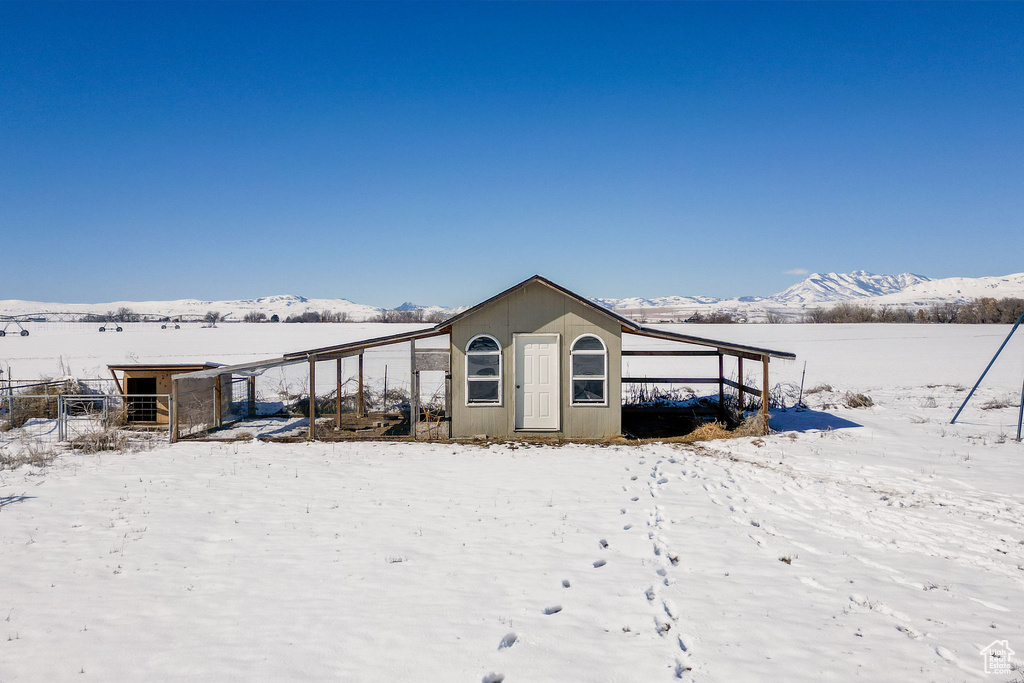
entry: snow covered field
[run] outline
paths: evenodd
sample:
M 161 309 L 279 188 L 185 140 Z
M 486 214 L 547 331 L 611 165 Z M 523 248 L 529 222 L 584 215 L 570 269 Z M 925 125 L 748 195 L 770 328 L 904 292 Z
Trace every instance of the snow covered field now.
M 795 351 L 799 361 L 772 364 L 773 381 L 797 382 L 806 359 L 808 387 L 833 386 L 806 396 L 812 410 L 773 413 L 773 436 L 710 442 L 694 447 L 672 445 L 535 447 L 507 445 L 182 443 L 142 453 L 60 457 L 51 467 L 0 472 L 0 681 L 111 680 L 324 680 L 530 681 L 985 680 L 1022 680 L 1021 671 L 985 675 L 980 650 L 998 639 L 1024 653 L 1024 447 L 1013 441 L 1017 407 L 982 409 L 985 404 L 1016 403 L 1024 373 L 1024 334 L 1013 340 L 956 426 L 948 420 L 1009 329 L 1003 326 L 769 325 L 689 327 L 685 332 Z M 30 337 L 0 339 L 0 361 L 24 377 L 56 373 L 58 355 L 79 375 L 108 362 L 194 360 L 237 362 L 409 328 L 362 325 L 237 325 L 178 331 L 128 329 L 118 336 L 36 324 Z M 841 407 L 845 390 L 868 393 L 876 405 L 861 410 Z

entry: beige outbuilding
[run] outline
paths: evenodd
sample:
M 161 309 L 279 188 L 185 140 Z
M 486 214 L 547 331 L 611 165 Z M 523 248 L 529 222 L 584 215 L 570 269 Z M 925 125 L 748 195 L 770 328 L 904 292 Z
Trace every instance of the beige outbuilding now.
M 624 384 L 717 384 L 719 407 L 724 405 L 726 386 L 736 390 L 741 407 L 746 395 L 760 395 L 765 431 L 768 427 L 768 370 L 770 358 L 795 359 L 792 353 L 693 336 L 645 326 L 577 294 L 537 274 L 431 328 L 287 354 L 277 359 L 194 372 L 176 379 L 196 382 L 224 375 L 255 375 L 270 367 L 299 363 L 309 363 L 309 387 L 314 388 L 318 363 L 336 362 L 336 425 L 341 423 L 341 360 L 359 356 L 358 412 L 363 415 L 363 353 L 371 349 L 398 344 L 409 346 L 409 435 L 416 439 L 426 433 L 428 438 L 573 439 L 601 439 L 622 434 L 622 388 Z M 716 377 L 622 377 L 622 357 L 631 356 L 716 356 L 719 368 Z M 423 414 L 418 403 L 421 372 L 445 372 L 444 429 L 421 430 Z M 682 343 L 686 349 L 623 350 L 623 334 Z M 761 388 L 744 385 L 743 360 L 753 360 L 762 364 Z M 448 348 L 417 348 L 417 341 L 448 336 Z M 317 401 L 311 394 L 309 436 L 316 439 Z M 737 359 L 736 381 L 726 377 L 725 356 Z

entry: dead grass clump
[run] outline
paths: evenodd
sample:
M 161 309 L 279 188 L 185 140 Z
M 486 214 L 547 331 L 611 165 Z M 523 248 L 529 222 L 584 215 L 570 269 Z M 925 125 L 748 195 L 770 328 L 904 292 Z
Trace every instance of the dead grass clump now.
M 25 438 L 17 441 L 13 450 L 0 450 L 0 470 L 7 469 L 12 470 L 24 465 L 31 465 L 39 467 L 48 466 L 60 453 L 51 447 L 34 439 Z
M 77 451 L 91 454 L 106 451 L 120 451 L 125 452 L 130 449 L 130 441 L 128 437 L 123 431 L 116 429 L 109 429 L 85 434 L 74 439 L 70 442 L 70 446 Z
M 828 384 L 819 384 L 805 391 L 805 393 L 809 395 L 825 392 L 830 392 L 834 391 L 833 387 Z
M 998 398 L 996 399 L 992 399 L 980 405 L 981 410 L 1003 409 L 1006 408 L 1016 407 L 1020 404 L 1007 398 Z
M 689 443 L 693 442 L 756 436 L 761 436 L 763 431 L 763 418 L 758 414 L 747 418 L 735 428 L 730 430 L 727 425 L 717 421 L 704 422 L 691 432 L 683 436 L 660 440 L 667 442 Z
M 843 405 L 848 408 L 864 408 L 874 406 L 873 400 L 867 395 L 858 393 L 847 392 L 843 398 Z
M 733 437 L 733 433 L 727 429 L 726 425 L 717 421 L 704 422 L 689 434 L 682 437 L 688 441 L 703 441 L 729 438 Z

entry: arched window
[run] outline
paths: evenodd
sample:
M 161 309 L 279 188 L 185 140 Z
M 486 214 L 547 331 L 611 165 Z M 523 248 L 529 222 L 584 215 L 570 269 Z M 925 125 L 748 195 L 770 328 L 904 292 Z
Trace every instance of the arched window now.
M 587 334 L 576 338 L 571 347 L 571 395 L 573 404 L 607 405 L 607 350 L 603 341 L 595 335 Z
M 489 335 L 477 335 L 470 340 L 466 348 L 466 395 L 468 404 L 482 404 L 501 405 L 502 370 L 501 347 L 497 340 Z

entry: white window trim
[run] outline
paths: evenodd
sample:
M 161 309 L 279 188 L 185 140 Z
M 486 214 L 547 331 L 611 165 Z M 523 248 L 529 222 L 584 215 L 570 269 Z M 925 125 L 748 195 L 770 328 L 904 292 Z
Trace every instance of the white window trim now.
M 575 338 L 569 347 L 569 384 L 568 388 L 571 405 L 575 407 L 608 407 L 609 380 L 608 376 L 609 368 L 609 356 L 607 344 L 598 335 L 591 333 L 584 333 Z M 604 372 L 602 376 L 576 376 L 573 371 L 573 359 L 575 355 L 602 355 L 604 359 Z M 573 382 L 577 380 L 586 380 L 593 381 L 599 379 L 604 383 L 603 398 L 602 402 L 588 401 L 576 402 L 573 389 Z M 591 337 L 597 339 L 602 346 L 602 350 L 575 350 L 576 344 L 585 337 Z
M 465 357 L 465 406 L 470 407 L 502 407 L 504 403 L 503 386 L 503 376 L 504 366 L 503 355 L 504 349 L 502 345 L 492 334 L 477 334 L 466 343 L 464 351 Z M 489 377 L 479 377 L 475 379 L 471 379 L 469 367 L 470 347 L 478 338 L 486 338 L 492 340 L 498 347 L 497 352 L 473 352 L 473 355 L 498 355 L 498 373 L 496 378 Z M 494 402 L 486 401 L 471 401 L 469 387 L 470 381 L 494 381 L 496 379 L 498 383 L 498 400 Z

